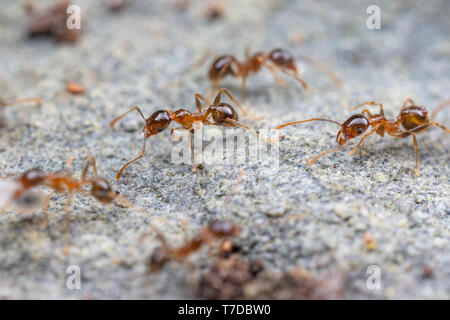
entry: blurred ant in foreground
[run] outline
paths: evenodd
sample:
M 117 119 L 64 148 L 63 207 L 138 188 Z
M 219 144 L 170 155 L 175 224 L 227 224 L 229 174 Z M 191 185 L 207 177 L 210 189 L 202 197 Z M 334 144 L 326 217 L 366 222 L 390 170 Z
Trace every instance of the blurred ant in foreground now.
M 335 123 L 341 127 L 336 136 L 336 140 L 339 145 L 338 147 L 322 152 L 307 162 L 307 167 L 311 166 L 320 158 L 330 153 L 343 150 L 348 141 L 360 135 L 372 127 L 372 129 L 364 135 L 354 149 L 349 152 L 353 155 L 366 138 L 372 134 L 376 133 L 383 138 L 385 133 L 396 138 L 406 138 L 412 135 L 415 150 L 416 170 L 416 175 L 419 176 L 418 152 L 418 146 L 416 134 L 423 132 L 431 126 L 437 126 L 450 134 L 450 130 L 439 123 L 430 121 L 428 114 L 428 110 L 424 107 L 416 105 L 409 97 L 403 104 L 400 113 L 395 120 L 389 120 L 385 118 L 382 104 L 374 102 L 365 102 L 354 107 L 354 109 L 367 105 L 377 105 L 381 109 L 379 114 L 372 115 L 369 110 L 364 109 L 361 114 L 353 115 L 342 124 L 332 120 L 319 118 L 290 122 L 280 125 L 275 129 L 280 129 L 287 126 L 299 123 L 314 121 L 325 121 Z M 450 100 L 447 100 L 434 111 L 431 115 L 431 120 L 441 110 L 450 104 Z M 400 128 L 401 125 L 404 129 Z
M 219 56 L 213 52 L 208 52 L 194 65 L 194 69 L 199 67 L 211 56 L 216 57 L 209 69 L 208 76 L 210 80 L 214 83 L 213 89 L 216 90 L 223 79 L 229 75 L 233 77 L 241 77 L 242 81 L 242 98 L 245 102 L 246 92 L 246 80 L 249 75 L 259 72 L 263 67 L 267 68 L 273 75 L 278 85 L 285 87 L 286 85 L 279 77 L 277 73 L 279 71 L 292 77 L 298 81 L 304 89 L 308 89 L 307 83 L 300 77 L 293 54 L 289 50 L 279 48 L 266 52 L 258 52 L 250 56 L 249 49 L 246 47 L 245 57 L 245 61 L 241 62 L 233 55 L 227 54 Z M 301 59 L 315 66 L 325 73 L 334 83 L 338 88 L 342 88 L 342 82 L 337 75 L 336 75 L 327 68 L 321 65 L 311 58 L 304 56 L 300 56 Z
M 31 102 L 32 103 L 39 105 L 43 102 L 42 101 L 40 98 L 36 98 L 32 97 L 34 98 L 28 98 L 16 100 L 8 103 L 3 101 L 0 98 L 0 128 L 4 126 L 5 125 L 5 121 L 3 117 L 3 108 L 4 108 L 19 104 Z
M 72 175 L 70 167 L 71 159 L 69 162 L 69 168 L 68 172 L 46 172 L 39 168 L 35 168 L 27 171 L 15 180 L 11 181 L 6 180 L 0 181 L 0 207 L 13 209 L 22 212 L 33 212 L 43 208 L 46 214 L 45 227 L 48 223 L 48 207 L 51 196 L 55 193 L 60 193 L 67 192 L 68 196 L 65 208 L 64 225 L 64 230 L 65 238 L 67 233 L 69 224 L 69 216 L 73 194 L 78 193 L 93 197 L 104 204 L 109 204 L 116 200 L 122 199 L 117 193 L 113 191 L 107 180 L 98 177 L 95 159 L 92 155 L 88 158 L 81 175 L 81 179 L 77 179 Z M 50 188 L 53 192 L 47 196 L 40 190 L 36 188 L 40 186 L 44 186 Z M 88 178 L 87 175 L 90 165 L 93 169 L 93 177 Z M 88 191 L 82 188 L 86 186 L 91 187 Z M 65 252 L 68 246 L 65 246 Z
M 109 123 L 112 128 L 116 122 L 128 114 L 136 110 L 146 122 L 143 128 L 144 137 L 144 141 L 141 153 L 138 157 L 125 164 L 119 171 L 116 178 L 119 180 L 126 167 L 143 157 L 145 153 L 147 139 L 152 136 L 158 134 L 166 129 L 172 121 L 179 123 L 182 127 L 173 128 L 171 132 L 172 136 L 175 130 L 185 130 L 189 131 L 190 137 L 190 141 L 191 153 L 194 160 L 194 173 L 197 167 L 195 160 L 193 145 L 194 123 L 200 122 L 204 125 L 211 125 L 229 127 L 240 127 L 244 129 L 250 130 L 250 128 L 242 124 L 238 120 L 238 114 L 230 104 L 221 102 L 221 96 L 223 92 L 235 103 L 245 115 L 245 111 L 227 89 L 222 88 L 219 91 L 212 104 L 200 94 L 194 94 L 198 112 L 192 112 L 182 109 L 173 112 L 169 110 L 161 110 L 155 111 L 150 117 L 145 118 L 139 107 L 135 106 L 123 114 L 117 117 Z M 209 107 L 203 112 L 200 100 L 207 103 Z
M 228 221 L 224 220 L 215 220 L 210 222 L 207 226 L 203 227 L 201 231 L 184 245 L 177 248 L 173 248 L 168 245 L 166 240 L 162 233 L 155 229 L 158 237 L 162 244 L 162 246 L 155 249 L 155 250 L 151 256 L 149 263 L 150 272 L 155 272 L 159 270 L 170 260 L 181 260 L 187 258 L 192 253 L 200 249 L 205 244 L 210 244 L 215 239 L 221 239 L 238 236 L 240 232 L 239 228 Z M 229 245 L 226 241 L 225 245 Z

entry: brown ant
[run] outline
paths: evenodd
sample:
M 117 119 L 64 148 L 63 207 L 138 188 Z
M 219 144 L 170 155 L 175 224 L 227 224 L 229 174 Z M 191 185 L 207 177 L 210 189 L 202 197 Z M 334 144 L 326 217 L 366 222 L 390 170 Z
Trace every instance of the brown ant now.
M 277 48 L 267 52 L 258 52 L 250 56 L 248 47 L 246 48 L 245 57 L 245 61 L 241 62 L 233 55 L 227 54 L 218 56 L 213 52 L 208 52 L 194 65 L 194 69 L 199 67 L 211 56 L 216 57 L 209 69 L 208 74 L 209 79 L 214 83 L 214 89 L 218 88 L 220 83 L 225 77 L 229 75 L 233 77 L 241 77 L 242 81 L 242 93 L 243 101 L 245 101 L 246 91 L 246 80 L 249 75 L 259 72 L 263 67 L 267 68 L 273 75 L 276 81 L 280 86 L 285 87 L 285 83 L 278 77 L 277 70 L 292 77 L 298 81 L 304 89 L 308 89 L 307 83 L 299 76 L 298 69 L 296 65 L 295 58 L 291 52 L 286 49 Z M 342 88 L 342 82 L 337 75 L 336 75 L 327 68 L 321 65 L 311 58 L 302 55 L 300 58 L 318 68 L 328 76 L 334 82 L 337 87 Z
M 182 109 L 173 112 L 169 110 L 159 110 L 154 112 L 150 117 L 146 118 L 145 117 L 138 106 L 135 106 L 123 114 L 117 117 L 109 123 L 112 128 L 116 122 L 128 114 L 136 110 L 146 122 L 143 128 L 144 137 L 144 141 L 141 153 L 138 157 L 126 163 L 119 171 L 116 178 L 119 180 L 126 167 L 143 157 L 145 153 L 147 139 L 152 136 L 158 134 L 166 129 L 173 120 L 182 126 L 171 129 L 171 135 L 176 130 L 185 130 L 189 131 L 190 137 L 190 144 L 192 156 L 194 160 L 194 173 L 197 167 L 195 160 L 193 145 L 194 123 L 200 122 L 204 125 L 211 125 L 229 127 L 240 127 L 249 130 L 249 128 L 238 121 L 238 114 L 230 104 L 221 102 L 222 93 L 225 93 L 240 110 L 246 115 L 245 111 L 237 101 L 227 89 L 222 88 L 219 91 L 212 104 L 200 94 L 194 94 L 198 112 L 192 112 Z M 210 106 L 204 111 L 202 109 L 201 100 Z
M 3 116 L 3 108 L 9 107 L 15 105 L 23 103 L 27 103 L 30 102 L 39 105 L 43 102 L 42 101 L 40 98 L 36 98 L 32 97 L 34 98 L 26 98 L 17 100 L 10 102 L 7 103 L 0 99 L 0 128 L 4 126 L 5 122 Z
M 113 191 L 107 180 L 98 177 L 95 159 L 92 155 L 88 158 L 81 175 L 81 179 L 77 179 L 72 175 L 70 167 L 68 172 L 47 172 L 41 169 L 37 168 L 29 170 L 24 173 L 14 181 L 1 181 L 0 187 L 2 195 L 0 203 L 0 207 L 12 207 L 21 211 L 31 212 L 43 207 L 46 215 L 45 226 L 48 222 L 48 203 L 53 193 L 60 193 L 67 192 L 68 196 L 65 209 L 64 226 L 64 232 L 66 235 L 69 224 L 69 215 L 73 194 L 78 193 L 91 196 L 105 204 L 109 204 L 120 197 L 117 193 Z M 40 186 L 44 186 L 54 190 L 50 196 L 45 197 L 42 192 L 35 190 Z M 94 173 L 93 177 L 88 178 L 87 173 L 91 165 Z M 89 192 L 84 189 L 84 186 L 90 186 Z M 72 164 L 70 159 L 69 164 Z
M 175 248 L 170 247 L 161 232 L 154 228 L 160 241 L 163 245 L 155 250 L 151 256 L 149 263 L 150 271 L 155 272 L 159 270 L 170 260 L 181 260 L 187 258 L 192 253 L 200 249 L 205 244 L 210 244 L 215 239 L 220 239 L 238 236 L 240 232 L 238 227 L 234 225 L 230 222 L 225 220 L 215 220 L 210 222 L 207 226 L 203 227 L 199 233 L 181 247 Z
M 365 102 L 354 107 L 354 109 L 367 105 L 377 105 L 381 109 L 379 114 L 372 115 L 369 110 L 364 109 L 361 114 L 353 115 L 342 124 L 332 120 L 319 118 L 290 122 L 280 125 L 275 129 L 280 129 L 287 126 L 299 123 L 314 121 L 325 121 L 335 123 L 341 127 L 336 136 L 336 140 L 339 145 L 338 147 L 322 152 L 307 162 L 307 167 L 311 166 L 320 158 L 330 153 L 343 150 L 348 141 L 360 135 L 372 127 L 360 140 L 354 149 L 349 152 L 353 155 L 367 137 L 374 133 L 376 133 L 383 138 L 385 133 L 396 138 L 406 138 L 412 135 L 415 150 L 416 170 L 416 175 L 419 176 L 418 153 L 418 146 L 416 134 L 423 132 L 431 126 L 437 126 L 450 134 L 450 130 L 439 123 L 430 121 L 428 114 L 428 110 L 424 107 L 416 105 L 410 98 L 406 99 L 396 120 L 389 120 L 385 118 L 382 104 L 374 102 Z M 445 107 L 450 104 L 450 99 L 436 109 L 431 116 L 431 120 L 441 110 Z

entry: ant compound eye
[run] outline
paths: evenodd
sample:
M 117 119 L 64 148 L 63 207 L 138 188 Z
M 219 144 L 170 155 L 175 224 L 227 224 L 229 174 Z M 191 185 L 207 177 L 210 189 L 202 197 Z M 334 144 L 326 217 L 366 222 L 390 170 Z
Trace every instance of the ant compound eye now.
M 364 133 L 362 132 L 364 131 L 363 128 L 359 127 L 357 129 L 358 134 Z

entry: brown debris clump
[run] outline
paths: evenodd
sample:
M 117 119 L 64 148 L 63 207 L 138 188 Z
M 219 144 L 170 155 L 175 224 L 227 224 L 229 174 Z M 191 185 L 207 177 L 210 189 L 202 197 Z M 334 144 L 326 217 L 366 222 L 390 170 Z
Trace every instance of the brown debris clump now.
M 207 299 L 272 299 L 295 300 L 305 300 L 344 299 L 344 278 L 342 274 L 338 272 L 333 272 L 320 279 L 314 278 L 311 274 L 304 270 L 299 268 L 295 268 L 289 271 L 279 273 L 263 272 L 264 268 L 262 261 L 258 260 L 246 260 L 239 254 L 233 254 L 226 258 L 221 258 L 216 261 L 209 272 L 205 274 L 200 278 L 199 285 L 199 291 L 201 295 Z
M 281 273 L 270 273 L 264 274 L 255 281 L 245 287 L 245 298 L 250 299 L 271 299 L 294 300 L 329 300 L 344 299 L 344 294 L 343 290 L 344 284 L 344 277 L 339 272 L 333 272 L 321 279 L 316 279 L 309 273 L 303 269 L 295 268 L 289 271 Z
M 212 0 L 206 7 L 204 15 L 207 20 L 212 21 L 221 18 L 224 14 L 226 9 L 225 4 L 222 0 Z
M 29 16 L 28 35 L 31 38 L 42 35 L 48 35 L 52 37 L 57 41 L 74 43 L 79 39 L 80 33 L 80 29 L 69 29 L 66 23 L 69 16 L 66 9 L 72 4 L 67 0 L 62 0 L 43 10 L 37 11 L 33 3 L 29 2 L 25 5 L 25 10 Z
M 131 4 L 131 0 L 109 0 L 108 3 L 109 10 L 116 13 L 121 11 L 127 7 Z
M 201 277 L 199 284 L 199 291 L 202 296 L 208 299 L 240 299 L 244 298 L 244 286 L 255 278 L 264 268 L 263 263 L 258 260 L 250 261 L 244 260 L 242 256 L 238 254 L 232 254 L 230 257 L 225 259 L 221 258 L 216 261 L 209 272 Z
M 77 83 L 73 82 L 67 82 L 66 85 L 66 90 L 70 93 L 76 95 L 80 95 L 85 93 L 86 92 L 85 88 L 81 85 Z

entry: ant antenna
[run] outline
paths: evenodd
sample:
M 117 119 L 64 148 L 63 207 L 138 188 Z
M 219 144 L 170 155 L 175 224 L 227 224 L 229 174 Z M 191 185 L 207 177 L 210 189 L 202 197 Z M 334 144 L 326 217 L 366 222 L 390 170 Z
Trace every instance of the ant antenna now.
M 298 121 L 289 122 L 278 126 L 274 129 L 278 130 L 287 126 L 296 124 L 301 123 L 315 121 L 324 121 L 334 123 L 342 127 L 342 124 L 338 122 L 332 120 L 321 118 L 314 118 L 310 119 Z
M 313 59 L 307 56 L 301 55 L 299 55 L 299 57 L 323 72 L 324 73 L 330 78 L 339 89 L 343 89 L 343 84 L 341 79 L 336 74 L 326 67 L 322 65 Z

